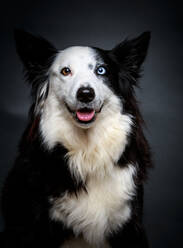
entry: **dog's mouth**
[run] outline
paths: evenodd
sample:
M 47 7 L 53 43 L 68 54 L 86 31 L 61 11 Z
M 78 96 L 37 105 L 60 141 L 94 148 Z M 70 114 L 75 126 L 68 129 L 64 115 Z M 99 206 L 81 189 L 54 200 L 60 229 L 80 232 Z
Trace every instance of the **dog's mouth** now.
M 76 111 L 76 116 L 77 120 L 81 123 L 88 123 L 92 122 L 95 118 L 95 113 L 96 113 L 94 109 L 86 108 L 87 107 L 83 108 L 82 108 Z
M 81 124 L 86 124 L 84 125 L 91 123 L 96 119 L 96 115 L 100 112 L 101 112 L 103 105 L 101 106 L 99 110 L 95 110 L 94 108 L 85 107 L 74 110 L 70 110 L 72 109 L 65 103 L 66 106 L 68 110 L 72 115 L 77 122 Z

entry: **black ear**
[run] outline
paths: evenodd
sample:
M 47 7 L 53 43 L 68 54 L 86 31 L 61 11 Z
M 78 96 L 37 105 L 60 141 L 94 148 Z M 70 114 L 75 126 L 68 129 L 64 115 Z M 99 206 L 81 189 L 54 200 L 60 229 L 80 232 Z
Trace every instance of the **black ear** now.
M 15 29 L 14 35 L 16 43 L 16 48 L 17 52 L 21 59 L 24 65 L 27 70 L 38 69 L 44 68 L 47 64 L 51 58 L 51 57 L 55 55 L 57 51 L 55 47 L 50 43 L 48 41 L 41 37 L 32 35 L 32 34 L 19 29 Z
M 134 39 L 124 41 L 115 47 L 112 51 L 113 57 L 114 55 L 117 60 L 119 64 L 120 62 L 121 67 L 127 70 L 133 74 L 133 77 L 137 77 L 141 65 L 144 61 L 146 56 L 149 44 L 150 38 L 150 32 L 145 32 L 141 34 L 141 35 Z
M 14 33 L 16 44 L 16 48 L 17 52 L 23 63 L 25 71 L 26 80 L 31 84 L 32 88 L 31 94 L 34 98 L 37 104 L 44 96 L 45 98 L 48 91 L 49 84 L 48 83 L 48 71 L 57 53 L 57 49 L 48 41 L 41 37 L 32 35 L 32 34 L 19 29 L 16 29 Z

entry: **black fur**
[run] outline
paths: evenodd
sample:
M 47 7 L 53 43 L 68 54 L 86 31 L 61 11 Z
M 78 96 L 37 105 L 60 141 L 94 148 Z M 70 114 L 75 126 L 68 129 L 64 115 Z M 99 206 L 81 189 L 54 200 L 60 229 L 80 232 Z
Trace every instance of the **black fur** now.
M 136 166 L 137 171 L 137 175 L 135 178 L 135 182 L 138 188 L 136 197 L 132 203 L 133 209 L 133 216 L 130 222 L 126 224 L 122 232 L 111 236 L 112 242 L 111 240 L 112 247 L 121 247 L 121 243 L 126 247 L 148 247 L 148 244 L 142 222 L 143 198 L 143 183 L 147 176 L 147 169 L 152 167 L 150 148 L 148 143 L 144 135 L 143 130 L 144 121 L 140 112 L 135 95 L 134 86 L 138 86 L 138 81 L 140 77 L 141 69 L 141 64 L 143 63 L 146 56 L 150 38 L 150 32 L 146 32 L 137 38 L 129 41 L 127 39 L 113 49 L 108 51 L 96 48 L 97 53 L 103 60 L 107 69 L 106 82 L 116 95 L 120 97 L 123 104 L 123 112 L 132 115 L 134 124 L 132 133 L 129 137 L 129 141 L 117 164 L 121 166 L 125 166 L 130 162 Z
M 48 88 L 47 89 L 44 96 L 40 94 L 41 90 L 43 87 L 48 77 L 48 72 L 50 67 L 53 62 L 54 59 L 57 54 L 57 49 L 49 42 L 43 38 L 39 36 L 35 36 L 22 30 L 16 29 L 14 34 L 16 43 L 16 49 L 19 56 L 23 63 L 24 67 L 25 78 L 32 87 L 31 96 L 32 94 L 33 100 L 35 103 L 36 101 L 35 107 L 37 106 L 38 102 L 42 100 L 42 98 L 46 97 L 47 96 Z
M 57 53 L 57 51 L 50 43 L 43 39 L 17 29 L 15 35 L 17 46 L 17 51 L 24 64 L 27 80 L 31 83 L 32 87 L 33 103 L 30 112 L 28 125 L 23 135 L 19 146 L 18 155 L 13 168 L 10 172 L 4 186 L 3 193 L 2 206 L 5 223 L 5 229 L 0 238 L 2 248 L 7 247 L 31 248 L 42 247 L 48 247 L 57 248 L 72 234 L 72 230 L 66 229 L 62 223 L 54 221 L 49 218 L 49 211 L 51 204 L 48 200 L 49 197 L 57 197 L 63 194 L 66 190 L 72 194 L 77 195 L 80 190 L 86 190 L 86 182 L 80 181 L 76 181 L 69 171 L 65 157 L 67 151 L 61 144 L 57 144 L 52 150 L 48 150 L 44 145 L 39 131 L 40 113 L 35 112 L 35 108 L 40 100 L 40 89 L 43 88 L 45 80 L 48 76 L 48 71 Z M 147 142 L 144 136 L 142 127 L 144 123 L 141 115 L 138 106 L 135 96 L 134 88 L 137 84 L 140 76 L 140 67 L 145 58 L 150 37 L 148 32 L 135 39 L 128 41 L 126 40 L 110 51 L 95 48 L 98 56 L 102 57 L 107 68 L 106 82 L 121 99 L 124 107 L 123 111 L 132 115 L 134 123 L 132 135 L 130 135 L 128 144 L 124 152 L 118 162 L 119 166 L 124 166 L 130 162 L 137 166 L 137 173 L 135 180 L 137 187 L 137 193 L 131 202 L 132 208 L 132 216 L 128 223 L 119 231 L 111 234 L 108 238 L 111 247 L 140 248 L 147 248 L 148 244 L 142 223 L 143 201 L 143 183 L 147 174 L 147 168 L 151 166 L 150 150 Z

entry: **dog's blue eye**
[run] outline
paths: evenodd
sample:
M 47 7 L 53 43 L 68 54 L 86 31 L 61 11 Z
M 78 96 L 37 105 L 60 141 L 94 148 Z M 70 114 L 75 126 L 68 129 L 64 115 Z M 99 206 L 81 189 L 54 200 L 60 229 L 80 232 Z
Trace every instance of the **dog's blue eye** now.
M 106 70 L 103 66 L 99 66 L 101 67 L 98 67 L 96 71 L 98 75 L 102 75 L 106 74 Z

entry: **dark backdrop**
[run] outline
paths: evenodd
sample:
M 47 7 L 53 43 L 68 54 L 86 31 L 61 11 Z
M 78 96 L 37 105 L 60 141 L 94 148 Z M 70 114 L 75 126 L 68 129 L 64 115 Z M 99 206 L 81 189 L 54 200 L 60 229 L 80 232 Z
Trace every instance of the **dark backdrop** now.
M 182 50 L 183 42 L 183 22 L 181 1 L 150 1 L 146 0 L 112 1 L 70 1 L 54 0 L 36 1 L 32 0 L 30 4 L 27 0 L 22 3 L 18 1 L 6 1 L 6 4 L 0 5 L 1 33 L 0 44 L 0 120 L 0 189 L 15 157 L 18 141 L 25 126 L 30 100 L 28 87 L 23 83 L 22 66 L 15 52 L 13 36 L 13 27 L 20 27 L 35 33 L 40 34 L 54 43 L 56 47 L 62 49 L 71 45 L 89 45 L 102 47 L 108 49 L 127 36 L 133 37 L 146 30 L 152 30 L 152 39 L 148 56 L 145 64 L 144 76 L 141 81 L 141 89 L 137 93 L 148 128 L 146 132 L 153 151 L 155 168 L 151 171 L 148 183 L 145 188 L 145 213 L 144 220 L 152 248 L 182 247 L 183 239 L 183 203 L 182 190 L 183 184 L 182 179 L 183 173 L 182 156 L 183 138 L 182 129 L 183 113 L 182 109 L 183 105 L 182 94 L 183 88 L 182 75 L 183 77 L 182 66 L 183 54 Z M 2 218 L 0 228 L 3 227 Z

